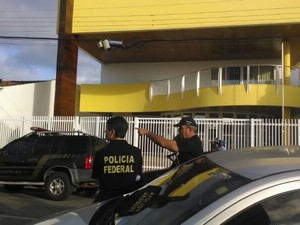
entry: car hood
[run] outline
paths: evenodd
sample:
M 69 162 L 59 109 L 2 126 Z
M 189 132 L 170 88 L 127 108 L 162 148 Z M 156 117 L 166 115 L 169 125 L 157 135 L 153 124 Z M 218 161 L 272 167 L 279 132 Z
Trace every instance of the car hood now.
M 93 215 L 101 205 L 103 203 L 98 203 L 100 204 L 93 204 L 78 208 L 74 210 L 65 211 L 46 217 L 40 219 L 29 224 L 28 225 L 80 225 L 88 225 L 90 221 L 90 220 Z
M 233 172 L 249 179 L 254 180 L 267 176 L 278 173 L 296 170 L 300 170 L 300 146 L 274 146 L 272 147 L 259 147 L 247 148 L 235 149 L 224 151 L 210 153 L 206 155 L 207 158 L 222 167 Z

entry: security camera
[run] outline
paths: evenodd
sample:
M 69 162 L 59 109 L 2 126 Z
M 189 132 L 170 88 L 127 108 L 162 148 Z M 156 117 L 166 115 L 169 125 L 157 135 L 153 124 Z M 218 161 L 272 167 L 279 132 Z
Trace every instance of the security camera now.
M 102 41 L 103 48 L 106 50 L 109 50 L 110 48 L 110 41 L 106 39 Z
M 100 40 L 97 44 L 97 46 L 99 49 L 104 48 L 104 50 L 109 50 L 111 46 L 119 47 L 124 48 L 123 43 L 122 41 L 118 41 L 105 39 L 104 40 Z
M 112 46 L 122 47 L 123 46 L 123 42 L 122 41 L 110 40 L 109 39 L 109 44 Z
M 102 40 L 100 40 L 97 44 L 98 49 L 99 49 L 103 48 Z

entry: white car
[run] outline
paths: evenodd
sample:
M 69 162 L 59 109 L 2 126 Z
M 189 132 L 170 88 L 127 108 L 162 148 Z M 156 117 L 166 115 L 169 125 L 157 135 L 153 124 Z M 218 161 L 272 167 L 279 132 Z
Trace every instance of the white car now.
M 283 146 L 281 147 L 267 147 L 236 149 L 205 154 L 170 171 L 135 192 L 104 202 L 92 205 L 35 222 L 34 224 L 44 225 L 53 224 L 65 225 L 70 224 L 74 225 L 101 224 L 132 225 L 151 225 L 202 224 L 213 225 L 219 224 L 234 225 L 261 225 L 271 224 L 273 225 L 300 224 L 300 146 Z

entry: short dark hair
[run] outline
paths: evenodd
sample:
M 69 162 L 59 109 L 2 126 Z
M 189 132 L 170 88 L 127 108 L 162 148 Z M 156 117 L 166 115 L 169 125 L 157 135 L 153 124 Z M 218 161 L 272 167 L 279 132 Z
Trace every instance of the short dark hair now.
M 107 129 L 111 129 L 115 130 L 115 133 L 116 137 L 120 138 L 124 138 L 128 129 L 128 123 L 124 117 L 120 116 L 114 116 L 107 120 L 106 125 L 107 125 Z

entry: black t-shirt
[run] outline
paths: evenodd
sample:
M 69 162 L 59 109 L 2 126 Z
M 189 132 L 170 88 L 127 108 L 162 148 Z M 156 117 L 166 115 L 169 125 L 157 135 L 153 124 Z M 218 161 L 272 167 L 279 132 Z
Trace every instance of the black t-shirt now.
M 130 192 L 136 189 L 137 184 L 136 179 L 138 175 L 142 175 L 142 163 L 143 165 L 141 150 L 129 144 L 124 140 L 116 140 L 112 141 L 102 149 L 97 152 L 94 159 L 92 177 L 94 178 L 98 178 L 99 180 L 100 189 L 111 192 L 122 194 Z
M 179 150 L 178 159 L 179 163 L 181 164 L 194 158 L 203 154 L 203 146 L 202 142 L 198 136 L 196 135 L 192 136 L 194 137 L 188 138 L 177 138 L 175 139 Z

